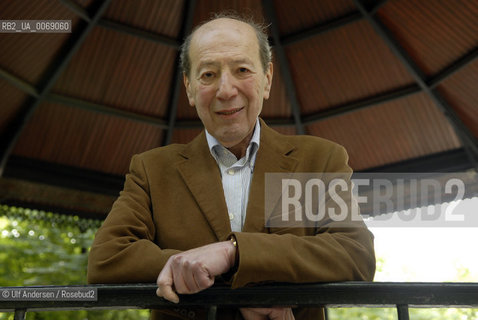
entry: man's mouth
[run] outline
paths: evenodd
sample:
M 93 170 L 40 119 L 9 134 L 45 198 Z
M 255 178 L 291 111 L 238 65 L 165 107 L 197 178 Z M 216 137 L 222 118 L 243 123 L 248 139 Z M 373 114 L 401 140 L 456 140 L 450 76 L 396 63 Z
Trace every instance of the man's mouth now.
M 236 113 L 242 110 L 245 107 L 240 107 L 242 108 L 237 108 L 229 109 L 215 112 L 218 114 L 221 115 L 231 115 Z

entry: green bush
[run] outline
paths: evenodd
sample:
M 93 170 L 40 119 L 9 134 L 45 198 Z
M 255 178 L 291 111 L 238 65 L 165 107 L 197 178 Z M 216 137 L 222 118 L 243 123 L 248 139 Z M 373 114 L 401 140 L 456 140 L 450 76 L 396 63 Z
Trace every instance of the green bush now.
M 0 205 L 0 286 L 62 285 L 73 285 L 86 284 L 86 272 L 88 252 L 100 223 L 99 221 L 80 219 L 78 217 L 54 214 L 52 213 Z M 80 311 L 28 312 L 26 320 L 41 319 L 65 320 L 108 319 L 118 319 L 122 320 L 135 319 L 149 319 L 149 310 L 82 310 Z M 0 320 L 13 319 L 13 313 L 0 313 Z

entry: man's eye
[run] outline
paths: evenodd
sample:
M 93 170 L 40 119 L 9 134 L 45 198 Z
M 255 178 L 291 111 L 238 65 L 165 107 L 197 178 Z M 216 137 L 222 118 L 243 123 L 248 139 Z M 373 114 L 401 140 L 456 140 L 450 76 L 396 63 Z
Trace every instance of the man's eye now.
M 201 78 L 208 79 L 213 77 L 215 75 L 211 72 L 206 72 L 202 74 Z
M 239 72 L 242 73 L 248 73 L 249 71 L 250 70 L 244 67 L 240 67 L 242 68 L 239 68 Z

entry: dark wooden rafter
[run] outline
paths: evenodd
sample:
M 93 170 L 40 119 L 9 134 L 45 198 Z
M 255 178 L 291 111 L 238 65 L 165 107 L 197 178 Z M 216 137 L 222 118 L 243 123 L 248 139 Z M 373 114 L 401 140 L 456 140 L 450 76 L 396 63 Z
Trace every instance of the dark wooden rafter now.
M 296 133 L 300 135 L 305 134 L 305 128 L 301 118 L 301 111 L 300 104 L 297 97 L 295 85 L 293 81 L 288 60 L 286 56 L 285 50 L 281 42 L 277 16 L 275 10 L 274 5 L 272 0 L 263 0 L 262 3 L 266 18 L 270 21 L 271 25 L 270 27 L 274 44 L 274 51 L 277 57 L 282 76 L 289 101 L 296 129 Z
M 354 11 L 325 22 L 319 24 L 310 28 L 294 33 L 287 35 L 281 37 L 281 42 L 283 46 L 288 46 L 296 43 L 319 35 L 324 33 L 329 32 L 349 24 L 362 20 L 363 16 L 359 11 Z M 369 11 L 373 14 L 387 2 L 387 0 L 381 0 L 376 3 Z
M 51 93 L 47 96 L 46 101 L 50 102 L 69 106 L 112 116 L 122 118 L 133 121 L 138 122 L 144 123 L 158 127 L 162 129 L 167 129 L 168 125 L 165 121 L 156 117 L 144 115 L 135 112 L 125 111 L 120 109 L 86 101 L 79 99 L 59 94 Z
M 127 25 L 123 23 L 118 22 L 105 18 L 100 18 L 96 25 L 133 36 L 139 38 L 167 46 L 172 47 L 177 49 L 180 45 L 180 41 L 176 39 L 168 37 L 163 35 Z M 60 0 L 62 4 L 63 4 L 74 13 L 87 22 L 91 22 L 91 19 L 86 9 L 85 9 L 73 0 Z
M 430 79 L 427 80 L 427 84 L 430 88 L 434 89 L 436 87 L 441 83 L 454 74 L 465 67 L 472 62 L 478 57 L 478 45 L 470 51 L 469 52 L 447 66 Z
M 85 25 L 80 24 L 77 31 L 73 34 L 63 47 L 59 57 L 53 61 L 47 69 L 39 86 L 41 88 L 38 92 L 38 96 L 28 99 L 25 105 L 21 108 L 2 139 L 0 143 L 1 148 L 0 177 L 2 176 L 8 159 L 12 152 L 15 145 L 24 129 L 36 110 L 44 100 L 49 93 L 51 89 L 62 72 L 67 66 L 74 55 L 82 45 L 85 40 L 97 23 L 99 19 L 108 6 L 111 0 L 103 0 L 97 7 L 89 23 Z
M 103 18 L 98 21 L 98 26 L 106 28 L 132 36 L 138 38 L 173 48 L 178 49 L 180 45 L 180 41 L 176 39 L 172 38 L 156 33 L 144 30 L 134 27 L 126 25 L 126 24 Z
M 171 95 L 168 110 L 168 122 L 167 126 L 166 133 L 163 138 L 162 145 L 167 145 L 171 143 L 177 115 L 177 111 L 179 102 L 180 89 L 182 85 L 182 71 L 180 65 L 180 51 L 178 51 L 175 62 L 176 68 L 171 81 L 172 85 Z M 183 24 L 180 33 L 180 42 L 185 37 L 192 31 L 193 23 L 194 13 L 196 6 L 196 0 L 192 0 L 187 2 L 186 1 L 183 19 Z
M 87 10 L 79 4 L 74 0 L 60 0 L 62 4 L 72 11 L 77 15 L 87 22 L 91 22 L 91 18 Z
M 439 93 L 428 85 L 424 73 L 419 68 L 410 56 L 398 42 L 394 37 L 390 31 L 379 19 L 368 12 L 361 0 L 354 0 L 355 4 L 363 16 L 401 62 L 406 68 L 422 91 L 426 93 L 434 102 L 437 107 L 442 111 L 454 129 L 468 155 L 470 162 L 474 168 L 478 168 L 478 144 L 477 140 L 458 116 L 455 111 L 443 98 Z
M 19 78 L 5 70 L 1 68 L 0 69 L 0 77 L 19 89 L 28 94 L 34 97 L 38 97 L 39 93 L 37 89 L 31 84 L 24 80 Z
M 281 42 L 283 46 L 288 46 L 296 43 L 302 41 L 315 37 L 321 34 L 329 32 L 344 26 L 358 21 L 362 19 L 360 12 L 355 11 L 344 15 L 317 25 L 307 29 L 294 33 L 289 34 L 281 37 Z
M 376 0 L 376 1 L 373 5 L 368 11 L 373 15 L 374 14 L 383 6 L 389 1 L 387 0 Z
M 415 85 L 411 85 L 391 91 L 380 94 L 355 101 L 349 102 L 345 104 L 331 107 L 314 113 L 309 115 L 303 116 L 303 120 L 304 124 L 310 124 L 330 118 L 343 115 L 347 113 L 356 111 L 405 97 L 421 92 L 420 88 Z

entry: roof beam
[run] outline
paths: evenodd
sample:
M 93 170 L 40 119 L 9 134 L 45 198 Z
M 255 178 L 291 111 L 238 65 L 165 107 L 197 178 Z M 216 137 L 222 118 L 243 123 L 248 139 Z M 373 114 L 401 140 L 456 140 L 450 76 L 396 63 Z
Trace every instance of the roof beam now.
M 296 129 L 296 133 L 300 135 L 305 134 L 305 128 L 303 122 L 302 124 L 300 105 L 297 98 L 295 85 L 292 79 L 289 62 L 288 62 L 284 48 L 281 42 L 277 16 L 275 10 L 272 0 L 262 0 L 262 4 L 266 15 L 271 24 L 271 31 L 274 42 L 274 47 L 283 79 L 288 98 L 290 103 Z
M 145 40 L 178 49 L 180 45 L 180 41 L 176 39 L 159 34 L 135 27 L 129 26 L 123 23 L 118 22 L 105 18 L 101 18 L 97 23 L 99 26 L 136 37 Z M 91 19 L 86 9 L 85 9 L 73 0 L 60 0 L 65 6 L 86 21 L 90 23 Z
M 357 11 L 355 11 L 329 21 L 322 23 L 311 28 L 307 29 L 294 33 L 281 37 L 280 40 L 283 46 L 288 46 L 296 43 L 316 36 L 339 28 L 351 23 L 356 22 L 362 19 L 362 15 Z
M 45 101 L 67 105 L 72 107 L 79 108 L 99 113 L 127 119 L 128 120 L 145 123 L 151 125 L 156 126 L 162 129 L 167 129 L 167 123 L 162 119 L 150 116 L 142 115 L 137 113 L 125 111 L 120 109 L 94 103 L 89 102 L 79 99 L 58 94 L 48 94 L 45 99 Z
M 382 166 L 375 167 L 355 172 L 376 172 L 380 173 L 389 172 L 412 173 L 437 172 L 461 172 L 472 169 L 467 154 L 463 148 L 450 150 L 416 158 L 408 159 L 403 161 L 392 163 Z
M 26 81 L 17 77 L 5 70 L 0 67 L 0 78 L 2 78 L 14 86 L 26 93 L 34 97 L 38 97 L 39 93 L 37 89 L 32 85 Z
M 343 105 L 328 108 L 320 111 L 303 117 L 303 122 L 307 125 L 330 118 L 343 115 L 347 113 L 356 111 L 398 99 L 415 94 L 421 92 L 421 89 L 416 85 L 412 85 L 388 92 L 356 101 L 351 102 Z
M 296 43 L 339 28 L 351 23 L 353 23 L 362 20 L 363 16 L 359 11 L 354 11 L 344 15 L 325 22 L 317 25 L 313 27 L 294 33 L 287 35 L 281 37 L 281 42 L 283 46 L 288 46 Z M 370 10 L 370 14 L 375 14 L 388 0 L 379 0 Z
M 465 67 L 476 59 L 478 58 L 478 46 L 477 46 L 466 54 L 450 64 L 443 69 L 430 79 L 426 82 L 428 86 L 433 89 L 448 78 Z
M 171 143 L 176 120 L 179 101 L 180 89 L 182 85 L 182 71 L 180 65 L 180 52 L 178 49 L 177 55 L 175 61 L 176 70 L 174 74 L 173 74 L 171 95 L 168 110 L 168 122 L 167 129 L 166 133 L 163 138 L 162 145 L 167 145 Z M 196 6 L 196 0 L 192 0 L 185 3 L 186 8 L 184 9 L 183 23 L 180 34 L 180 40 L 186 36 L 190 33 L 192 29 L 194 13 Z
M 388 46 L 391 50 L 407 69 L 421 89 L 433 100 L 435 104 L 444 114 L 452 126 L 465 149 L 474 168 L 478 168 L 478 144 L 476 139 L 458 116 L 453 108 L 441 97 L 437 91 L 432 89 L 427 83 L 425 79 L 425 76 L 409 55 L 396 40 L 386 26 L 382 24 L 380 20 L 370 14 L 365 8 L 360 0 L 354 0 L 355 4 L 364 17 L 370 24 L 376 32 Z
M 60 0 L 62 4 L 79 16 L 88 23 L 91 22 L 91 18 L 88 13 L 87 10 L 77 3 L 76 1 L 72 0 Z
M 371 8 L 368 10 L 370 14 L 374 15 L 380 8 L 388 2 L 388 0 L 377 0 L 377 2 L 373 4 L 372 8 Z
M 42 83 L 40 86 L 39 94 L 35 99 L 31 99 L 20 109 L 12 123 L 7 133 L 2 138 L 0 142 L 0 153 L 1 157 L 0 166 L 0 177 L 1 177 L 8 159 L 12 152 L 15 145 L 24 129 L 38 107 L 43 101 L 64 69 L 81 46 L 109 4 L 111 0 L 104 0 L 98 7 L 90 22 L 85 26 L 78 26 L 79 30 L 72 35 L 63 47 L 59 58 L 55 59 L 44 74 Z
M 181 43 L 176 39 L 169 37 L 156 33 L 144 30 L 111 20 L 102 18 L 98 21 L 98 25 L 102 27 L 106 28 L 132 36 L 159 44 L 171 47 L 175 49 L 178 49 Z
M 88 169 L 48 162 L 36 159 L 16 156 L 12 156 L 9 160 L 6 167 L 4 178 L 12 178 L 52 185 L 77 190 L 93 192 L 108 195 L 117 196 L 123 187 L 124 179 L 124 175 L 115 175 Z

